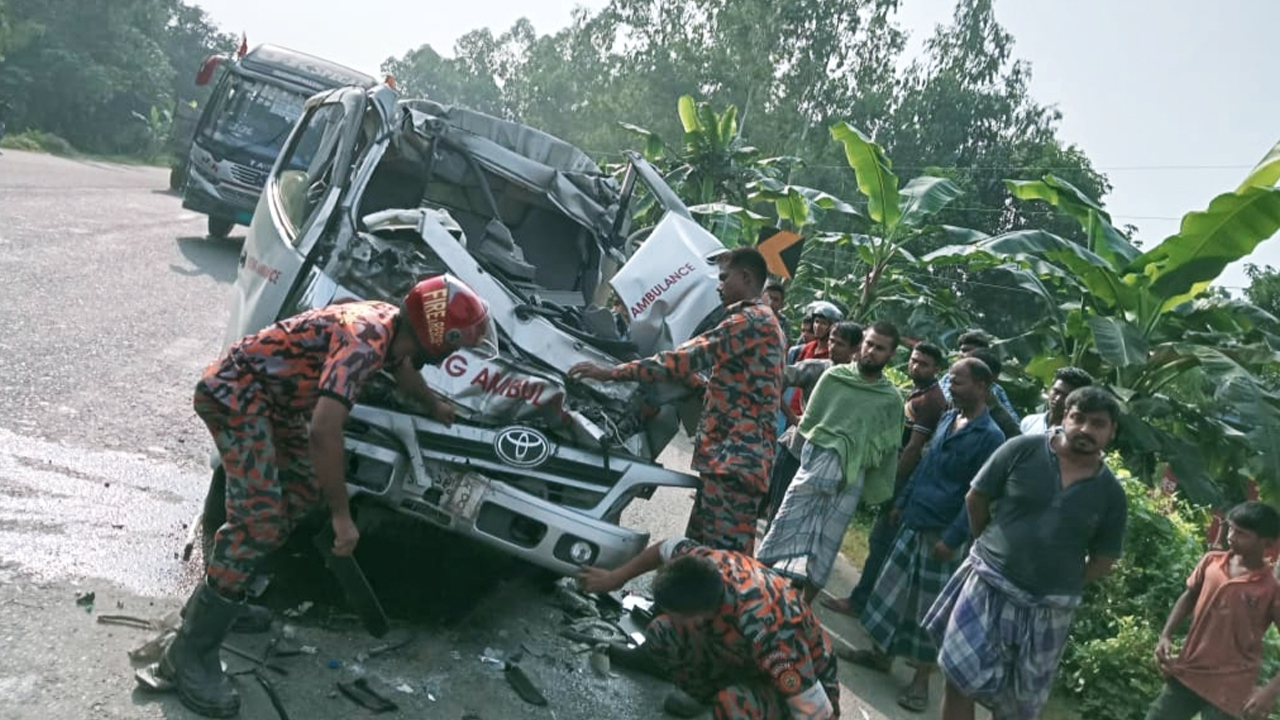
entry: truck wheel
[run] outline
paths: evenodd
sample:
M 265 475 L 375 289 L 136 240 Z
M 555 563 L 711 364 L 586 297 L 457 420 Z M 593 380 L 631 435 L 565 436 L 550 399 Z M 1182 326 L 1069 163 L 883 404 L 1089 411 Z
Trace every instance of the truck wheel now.
M 207 230 L 209 238 L 218 239 L 224 239 L 228 237 L 236 223 L 231 219 L 209 216 L 207 223 Z
M 203 560 L 206 567 L 212 551 L 214 538 L 217 531 L 226 520 L 225 500 L 226 496 L 226 477 L 224 468 L 220 466 L 214 470 L 204 502 L 201 520 L 201 547 L 203 554 Z
M 175 191 L 180 191 L 184 186 L 186 178 L 186 171 L 185 166 L 177 166 L 172 168 L 169 177 L 169 189 Z

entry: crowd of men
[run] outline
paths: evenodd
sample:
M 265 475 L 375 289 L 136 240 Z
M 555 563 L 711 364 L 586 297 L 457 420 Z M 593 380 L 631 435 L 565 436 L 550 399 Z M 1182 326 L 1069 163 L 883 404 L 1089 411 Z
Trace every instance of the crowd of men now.
M 912 385 L 906 397 L 883 373 L 906 340 L 891 322 L 849 323 L 832 302 L 813 302 L 800 320 L 800 342 L 790 345 L 783 327 L 784 287 L 768 280 L 764 259 L 753 249 L 741 248 L 719 256 L 721 296 L 729 315 L 717 328 L 670 351 L 614 367 L 579 365 L 570 375 L 605 380 L 686 380 L 703 375 L 705 392 L 692 465 L 702 478 L 685 536 L 662 541 L 619 569 L 584 568 L 579 581 L 588 592 L 610 591 L 651 570 L 659 614 L 643 645 L 612 648 L 616 663 L 664 677 L 678 687 L 663 706 L 669 714 L 692 717 L 709 706 L 719 720 L 826 720 L 840 715 L 836 657 L 883 674 L 900 657 L 915 670 L 896 700 L 914 713 L 925 711 L 935 669 L 945 678 L 941 718 L 972 720 L 980 703 L 998 720 L 1033 720 L 1045 705 L 1085 585 L 1108 574 L 1121 554 L 1127 518 L 1126 494 L 1103 460 L 1119 424 L 1120 404 L 1081 368 L 1062 367 L 1046 390 L 1044 411 L 1022 418 L 997 380 L 1003 368 L 990 336 L 978 330 L 960 334 L 954 360 L 932 342 L 911 343 L 906 369 Z M 1263 548 L 1280 534 L 1280 518 L 1271 507 L 1254 502 L 1231 513 L 1231 549 L 1207 555 L 1172 613 L 1155 656 L 1169 681 L 1148 718 L 1264 717 L 1280 694 L 1280 679 L 1254 691 L 1261 653 L 1215 649 L 1207 625 L 1228 625 L 1254 649 L 1269 624 L 1280 619 L 1280 588 L 1263 557 Z M 835 648 L 811 609 L 830 576 L 850 521 L 860 503 L 878 510 L 860 580 L 848 597 L 825 599 L 824 606 L 860 620 L 873 644 L 861 649 Z M 1175 656 L 1168 638 L 1186 616 L 1193 615 L 1191 638 Z M 1227 583 L 1238 583 L 1251 597 L 1225 601 Z M 1205 601 L 1229 608 L 1229 621 L 1203 611 Z

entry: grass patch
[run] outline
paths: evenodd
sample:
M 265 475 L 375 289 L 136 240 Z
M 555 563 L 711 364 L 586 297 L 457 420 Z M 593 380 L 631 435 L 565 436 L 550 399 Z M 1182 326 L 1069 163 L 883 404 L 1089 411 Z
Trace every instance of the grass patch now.
M 841 544 L 841 553 L 861 570 L 869 553 L 869 546 L 868 541 L 876 515 L 875 511 L 868 509 L 864 506 L 860 506 L 849 525 Z
M 129 155 L 84 153 L 78 150 L 66 140 L 55 134 L 36 130 L 27 130 L 22 132 L 8 134 L 0 140 L 0 148 L 32 152 L 46 153 L 61 157 L 92 160 L 116 164 L 142 166 L 171 167 L 172 160 L 169 154 L 165 153 L 153 158 Z
M 78 157 L 80 154 L 69 142 L 57 135 L 37 130 L 27 130 L 22 132 L 6 135 L 0 142 L 0 147 L 11 149 L 35 152 L 42 152 L 64 157 Z

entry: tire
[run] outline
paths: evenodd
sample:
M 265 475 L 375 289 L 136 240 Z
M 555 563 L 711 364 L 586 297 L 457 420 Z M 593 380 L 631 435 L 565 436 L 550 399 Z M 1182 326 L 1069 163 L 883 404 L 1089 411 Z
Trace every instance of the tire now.
M 224 468 L 220 466 L 214 470 L 204 502 L 201 520 L 201 545 L 203 562 L 206 567 L 213 547 L 214 536 L 226 519 L 226 478 Z
M 231 219 L 209 216 L 207 222 L 207 232 L 209 237 L 215 239 L 224 239 L 228 237 L 236 223 Z
M 181 191 L 185 183 L 186 177 L 186 170 L 185 166 L 176 166 L 171 169 L 169 177 L 169 188 L 173 191 Z

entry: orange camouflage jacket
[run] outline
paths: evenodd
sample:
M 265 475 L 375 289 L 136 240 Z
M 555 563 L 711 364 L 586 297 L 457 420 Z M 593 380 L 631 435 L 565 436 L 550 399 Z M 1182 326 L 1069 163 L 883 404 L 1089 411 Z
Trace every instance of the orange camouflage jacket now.
M 760 493 L 766 490 L 776 442 L 776 417 L 780 407 L 782 371 L 785 345 L 778 319 L 768 305 L 753 299 L 728 307 L 729 314 L 719 325 L 671 350 L 614 367 L 613 379 L 651 382 L 678 380 L 704 387 L 703 406 L 695 440 L 693 470 L 703 474 L 735 476 Z M 705 382 L 697 375 L 706 372 Z

